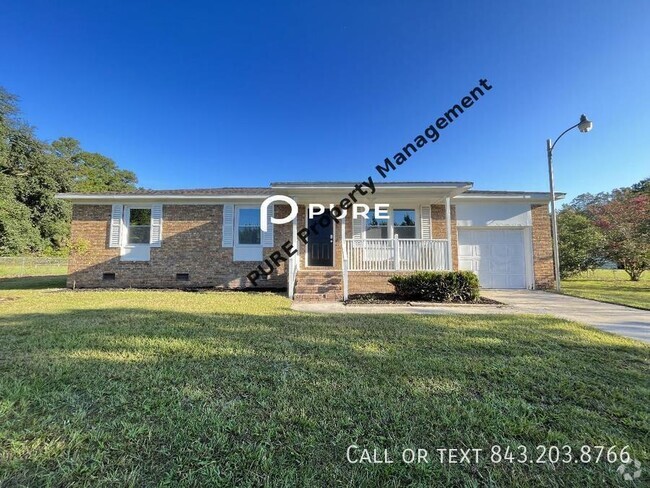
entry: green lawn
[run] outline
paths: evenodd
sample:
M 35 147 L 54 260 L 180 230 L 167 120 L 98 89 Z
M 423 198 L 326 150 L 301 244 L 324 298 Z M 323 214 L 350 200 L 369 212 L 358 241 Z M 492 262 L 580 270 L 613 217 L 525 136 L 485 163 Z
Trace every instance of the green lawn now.
M 593 272 L 583 273 L 562 282 L 562 289 L 564 293 L 574 296 L 650 310 L 650 272 L 645 272 L 637 283 L 629 280 L 629 276 L 623 270 L 596 270 Z
M 65 287 L 66 283 L 66 279 L 67 267 L 65 258 L 53 258 L 25 256 L 27 257 L 0 257 L 0 290 L 21 289 L 33 289 L 56 288 Z
M 12 258 L 0 257 L 0 278 L 31 276 L 42 276 L 65 275 L 67 271 L 67 267 L 65 258 L 16 257 Z
M 126 291 L 0 290 L 0 486 L 335 486 L 461 485 L 470 486 L 636 486 L 615 473 L 619 463 L 518 464 L 489 462 L 491 445 L 527 446 L 537 458 L 536 446 L 570 446 L 576 453 L 582 445 L 629 446 L 629 453 L 645 466 L 640 482 L 648 480 L 650 465 L 650 346 L 558 319 L 527 316 L 318 315 L 293 312 L 288 299 L 271 293 Z M 388 449 L 394 464 L 348 464 L 345 453 L 351 443 L 370 449 Z M 440 465 L 435 448 L 484 448 L 479 463 Z M 404 448 L 427 448 L 429 464 L 409 465 L 399 460 Z

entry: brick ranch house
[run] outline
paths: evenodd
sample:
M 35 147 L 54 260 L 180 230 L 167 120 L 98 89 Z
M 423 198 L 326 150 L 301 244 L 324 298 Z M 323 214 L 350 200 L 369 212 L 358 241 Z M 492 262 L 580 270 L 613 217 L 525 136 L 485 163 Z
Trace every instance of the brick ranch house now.
M 554 279 L 548 193 L 473 190 L 470 182 L 407 182 L 376 184 L 376 193 L 358 198 L 372 209 L 375 203 L 389 204 L 389 219 L 378 219 L 370 209 L 367 219 L 349 214 L 310 238 L 306 246 L 298 237 L 298 231 L 323 216 L 307 219 L 307 204 L 337 204 L 347 195 L 354 183 L 313 183 L 275 183 L 263 188 L 224 188 L 181 190 L 140 190 L 124 193 L 84 194 L 67 193 L 57 197 L 73 202 L 72 239 L 75 251 L 70 255 L 67 286 L 77 288 L 131 287 L 140 288 L 188 288 L 205 287 L 242 288 L 252 286 L 246 276 L 262 262 L 262 270 L 269 270 L 262 261 L 289 241 L 296 254 L 257 282 L 260 287 L 288 289 L 290 298 L 303 300 L 342 299 L 350 294 L 393 291 L 387 279 L 394 274 L 423 270 L 470 270 L 476 272 L 483 288 L 549 288 Z M 269 225 L 267 233 L 260 230 L 260 203 L 270 195 L 286 195 L 298 202 L 299 212 L 293 223 Z M 271 205 L 269 214 L 279 218 L 289 214 L 289 204 Z

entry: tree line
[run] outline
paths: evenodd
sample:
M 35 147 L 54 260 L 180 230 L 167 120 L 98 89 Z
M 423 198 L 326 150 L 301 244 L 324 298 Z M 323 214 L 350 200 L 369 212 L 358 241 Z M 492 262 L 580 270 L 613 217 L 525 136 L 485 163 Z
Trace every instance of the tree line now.
M 562 208 L 558 215 L 558 233 L 559 239 L 561 276 L 566 277 L 584 271 L 594 269 L 610 263 L 626 271 L 632 281 L 638 281 L 643 273 L 650 267 L 650 177 L 633 185 L 594 195 L 588 193 L 580 195 Z
M 133 172 L 119 168 L 113 160 L 101 154 L 84 150 L 78 140 L 70 137 L 62 137 L 50 143 L 39 139 L 35 134 L 35 130 L 22 116 L 17 97 L 0 86 L 0 255 L 9 256 L 29 253 L 50 255 L 65 254 L 71 245 L 69 240 L 71 211 L 71 204 L 55 198 L 55 194 L 61 192 L 96 192 L 132 190 L 136 188 L 137 178 Z

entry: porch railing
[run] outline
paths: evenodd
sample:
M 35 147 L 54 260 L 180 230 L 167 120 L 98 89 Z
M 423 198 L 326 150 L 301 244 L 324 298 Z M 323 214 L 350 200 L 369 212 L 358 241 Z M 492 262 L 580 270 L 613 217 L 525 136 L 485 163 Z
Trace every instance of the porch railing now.
M 395 238 L 391 239 L 345 239 L 345 253 L 347 257 L 349 271 L 410 271 L 443 270 L 448 270 L 448 250 L 447 241 L 443 239 L 438 240 L 424 239 L 404 239 Z

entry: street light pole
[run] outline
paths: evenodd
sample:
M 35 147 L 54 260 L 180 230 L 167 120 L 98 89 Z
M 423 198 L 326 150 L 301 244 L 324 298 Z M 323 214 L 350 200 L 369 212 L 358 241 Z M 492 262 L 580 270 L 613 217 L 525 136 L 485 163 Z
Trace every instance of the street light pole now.
M 547 151 L 548 165 L 552 221 L 553 255 L 554 261 L 555 287 L 557 292 L 561 291 L 560 269 L 559 252 L 559 238 L 557 228 L 557 216 L 555 206 L 555 200 L 554 179 L 552 159 L 552 152 L 554 147 L 562 136 L 574 128 L 578 127 L 580 132 L 586 133 L 591 130 L 593 123 L 583 114 L 580 118 L 580 122 L 567 129 L 552 143 L 552 139 L 547 139 Z
M 560 270 L 559 259 L 559 243 L 557 227 L 557 220 L 555 204 L 554 176 L 553 172 L 552 157 L 552 148 L 553 148 L 551 139 L 547 139 L 547 146 L 548 168 L 551 204 L 552 226 L 553 249 L 554 269 L 556 291 L 560 292 L 561 290 Z

